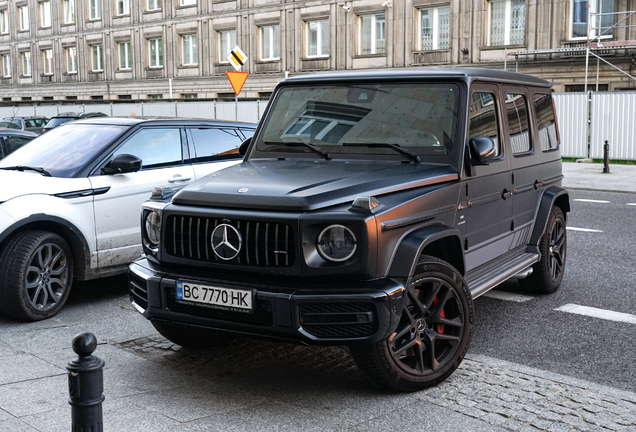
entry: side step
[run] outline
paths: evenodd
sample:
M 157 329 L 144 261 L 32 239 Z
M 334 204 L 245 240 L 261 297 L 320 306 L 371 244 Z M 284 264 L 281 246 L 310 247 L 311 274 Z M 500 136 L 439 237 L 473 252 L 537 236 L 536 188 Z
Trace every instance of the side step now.
M 501 283 L 511 278 L 531 266 L 539 260 L 540 255 L 536 253 L 530 253 L 526 252 L 500 265 L 488 265 L 485 271 L 466 275 L 466 281 L 471 292 L 473 299 L 478 297 Z

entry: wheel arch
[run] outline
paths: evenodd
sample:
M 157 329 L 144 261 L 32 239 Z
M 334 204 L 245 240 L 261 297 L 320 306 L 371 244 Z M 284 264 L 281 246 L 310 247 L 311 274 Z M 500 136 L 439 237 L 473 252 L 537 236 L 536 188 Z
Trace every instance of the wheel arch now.
M 442 224 L 435 224 L 419 228 L 407 234 L 400 242 L 394 255 L 389 269 L 387 275 L 394 278 L 407 278 L 411 276 L 419 258 L 423 254 L 429 255 L 444 260 L 454 267 L 463 275 L 465 271 L 465 260 L 463 248 L 461 247 L 460 234 L 458 230 Z
M 86 239 L 79 229 L 67 221 L 61 218 L 44 214 L 35 214 L 17 222 L 0 233 L 0 248 L 4 248 L 11 238 L 20 233 L 29 230 L 49 231 L 60 235 L 67 243 L 71 249 L 73 255 L 74 277 L 77 280 L 83 280 L 89 271 L 90 267 L 90 249 Z
M 567 221 L 567 214 L 570 210 L 569 195 L 567 190 L 556 186 L 552 186 L 545 190 L 540 199 L 538 208 L 532 233 L 530 238 L 529 245 L 536 246 L 538 245 L 547 225 L 552 207 L 555 206 L 559 207 L 562 211 Z

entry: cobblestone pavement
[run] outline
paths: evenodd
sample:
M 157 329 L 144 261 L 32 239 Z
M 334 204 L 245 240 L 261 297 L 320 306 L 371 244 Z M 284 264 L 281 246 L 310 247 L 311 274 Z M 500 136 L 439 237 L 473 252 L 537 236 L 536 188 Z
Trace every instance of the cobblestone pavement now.
M 468 355 L 460 367 L 448 380 L 434 388 L 415 394 L 414 399 L 478 419 L 498 429 L 519 431 L 636 431 L 636 393 L 623 391 L 479 355 Z M 134 340 L 115 345 L 146 359 L 188 374 L 207 378 L 263 369 L 272 365 L 281 366 L 286 364 L 307 367 L 346 379 L 369 383 L 367 378 L 356 367 L 345 347 L 311 347 L 250 340 L 240 340 L 206 351 L 184 349 L 157 335 Z

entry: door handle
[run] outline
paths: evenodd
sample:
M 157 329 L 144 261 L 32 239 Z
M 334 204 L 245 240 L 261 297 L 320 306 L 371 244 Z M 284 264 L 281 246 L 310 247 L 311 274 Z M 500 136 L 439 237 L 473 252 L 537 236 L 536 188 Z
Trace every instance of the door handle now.
M 170 183 L 173 183 L 187 181 L 191 180 L 191 178 L 189 177 L 182 177 L 182 176 L 177 174 L 170 179 L 168 179 L 169 184 Z
M 512 197 L 513 193 L 512 191 L 508 191 L 507 189 L 504 189 L 502 193 L 502 199 L 505 200 L 509 197 Z

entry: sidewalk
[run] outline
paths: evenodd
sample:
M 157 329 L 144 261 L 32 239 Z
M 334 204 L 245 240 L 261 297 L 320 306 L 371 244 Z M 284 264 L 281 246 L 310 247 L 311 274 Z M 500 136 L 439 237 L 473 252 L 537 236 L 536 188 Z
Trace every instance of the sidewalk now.
M 583 163 L 563 162 L 563 169 L 564 178 L 562 183 L 564 188 L 603 191 L 636 193 L 636 165 L 610 165 L 610 174 L 603 174 L 603 165 L 595 163 Z

